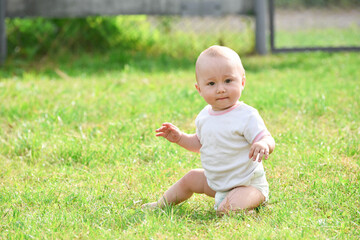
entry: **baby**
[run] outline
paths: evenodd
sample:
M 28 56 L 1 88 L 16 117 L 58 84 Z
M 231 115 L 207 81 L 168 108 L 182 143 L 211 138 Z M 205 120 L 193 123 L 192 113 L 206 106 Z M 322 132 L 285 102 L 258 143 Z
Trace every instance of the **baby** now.
M 245 85 L 245 72 L 238 54 L 229 48 L 220 46 L 211 46 L 200 54 L 196 63 L 196 88 L 199 93 L 208 104 L 199 114 L 195 120 L 196 128 L 196 134 L 186 134 L 170 123 L 164 123 L 157 131 L 156 136 L 164 137 L 169 141 L 175 143 L 188 150 L 195 152 L 200 152 L 203 169 L 195 169 L 190 171 L 166 191 L 162 197 L 156 202 L 144 204 L 142 208 L 152 208 L 181 203 L 189 198 L 195 193 L 205 194 L 215 198 L 215 210 L 219 213 L 226 213 L 239 210 L 250 210 L 257 207 L 268 200 L 269 188 L 265 175 L 262 160 L 268 158 L 275 148 L 275 142 L 265 125 L 257 110 L 239 100 Z

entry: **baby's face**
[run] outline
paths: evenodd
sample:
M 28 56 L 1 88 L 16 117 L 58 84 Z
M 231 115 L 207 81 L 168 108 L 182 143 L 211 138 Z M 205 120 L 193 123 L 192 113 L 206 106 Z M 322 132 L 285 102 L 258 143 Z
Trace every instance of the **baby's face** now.
M 244 74 L 241 70 L 240 62 L 235 59 L 227 58 L 221 56 L 216 57 L 210 56 L 202 56 L 197 67 L 197 81 L 196 88 L 200 94 L 209 105 L 211 105 L 214 111 L 219 111 L 228 109 L 235 105 L 240 98 L 242 90 L 244 89 L 245 83 L 245 79 Z

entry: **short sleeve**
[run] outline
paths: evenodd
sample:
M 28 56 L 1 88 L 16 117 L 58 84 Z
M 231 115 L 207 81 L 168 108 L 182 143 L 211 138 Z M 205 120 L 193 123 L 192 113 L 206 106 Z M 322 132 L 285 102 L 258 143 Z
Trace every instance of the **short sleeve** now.
M 202 109 L 198 115 L 195 120 L 196 132 L 196 134 L 200 142 L 201 142 L 201 131 L 202 125 L 204 121 L 204 120 L 208 115 L 208 111 L 209 105 L 208 105 Z
M 200 130 L 199 121 L 199 116 L 197 116 L 196 120 L 195 118 L 196 133 L 197 136 L 200 141 L 201 138 Z
M 263 120 L 256 109 L 250 112 L 250 113 L 247 120 L 247 123 L 244 130 L 244 136 L 246 140 L 250 143 L 254 143 L 253 142 L 258 135 L 263 132 L 268 132 L 268 131 Z

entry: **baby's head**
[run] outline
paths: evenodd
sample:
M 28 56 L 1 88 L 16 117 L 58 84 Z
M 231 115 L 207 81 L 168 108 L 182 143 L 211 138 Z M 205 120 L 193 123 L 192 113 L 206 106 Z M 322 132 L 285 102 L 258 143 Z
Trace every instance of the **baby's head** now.
M 238 54 L 233 50 L 227 47 L 223 46 L 214 45 L 204 50 L 199 56 L 196 62 L 196 79 L 198 82 L 198 73 L 203 65 L 202 62 L 203 64 L 204 59 L 206 59 L 210 57 L 219 58 L 223 58 L 229 61 L 229 60 L 234 62 L 235 67 L 239 69 L 239 74 L 241 74 L 241 78 L 245 79 L 245 70 L 243 66 L 240 58 Z
M 200 94 L 209 105 L 211 105 L 214 111 L 225 110 L 235 105 L 240 97 L 245 85 L 245 72 L 239 56 L 236 52 L 229 48 L 221 46 L 211 46 L 200 54 L 196 63 L 196 88 Z

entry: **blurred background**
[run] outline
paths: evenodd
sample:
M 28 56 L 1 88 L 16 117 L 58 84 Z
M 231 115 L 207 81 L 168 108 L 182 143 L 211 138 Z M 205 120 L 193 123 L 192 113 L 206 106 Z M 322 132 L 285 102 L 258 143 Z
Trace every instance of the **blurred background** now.
M 280 48 L 284 47 L 288 48 L 297 47 L 332 47 L 347 46 L 345 47 L 355 46 L 360 47 L 360 0 L 316 0 L 312 1 L 308 0 L 293 0 L 289 1 L 281 0 L 274 0 L 275 14 L 274 13 L 275 41 L 275 46 Z
M 163 16 L 141 15 L 97 16 L 82 18 L 6 18 L 6 30 L 8 42 L 8 60 L 28 60 L 39 59 L 54 56 L 65 56 L 69 53 L 73 56 L 83 53 L 101 53 L 122 52 L 123 58 L 116 56 L 117 61 L 126 61 L 127 56 L 141 53 L 145 56 L 164 56 L 173 58 L 192 59 L 196 57 L 199 52 L 210 45 L 216 44 L 229 46 L 241 54 L 253 54 L 255 50 L 255 21 L 254 14 L 250 12 L 245 15 L 206 16 Z M 360 0 L 293 0 L 289 1 L 281 0 L 274 0 L 275 8 L 275 46 L 279 47 L 354 46 L 360 46 Z

